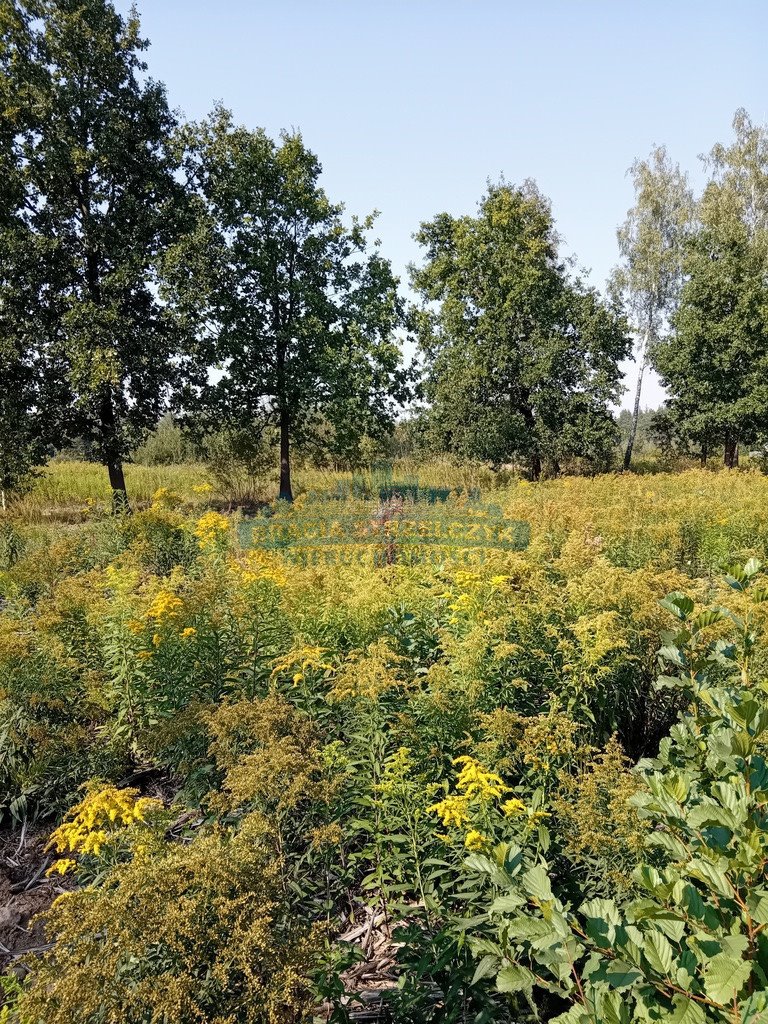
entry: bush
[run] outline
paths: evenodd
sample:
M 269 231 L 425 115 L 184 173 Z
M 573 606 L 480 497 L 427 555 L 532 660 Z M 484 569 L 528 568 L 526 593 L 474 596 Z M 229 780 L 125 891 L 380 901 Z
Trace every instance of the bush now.
M 21 1019 L 27 1024 L 101 1024 L 105 1021 L 138 1024 L 152 1020 L 175 1024 L 191 1024 L 195 1021 L 219 1024 L 290 1024 L 305 1018 L 311 1003 L 306 979 L 317 943 L 311 930 L 290 917 L 281 884 L 280 866 L 267 823 L 260 816 L 250 815 L 237 831 L 216 829 L 183 844 L 167 843 L 151 856 L 137 847 L 132 861 L 114 869 L 100 888 L 90 887 L 60 896 L 47 917 L 46 929 L 55 946 L 32 965 L 35 979 L 21 1003 Z
M 172 416 L 168 414 L 162 418 L 155 429 L 132 454 L 132 461 L 145 466 L 157 466 L 176 465 L 195 461 L 198 453 L 194 444 L 181 427 L 175 423 Z

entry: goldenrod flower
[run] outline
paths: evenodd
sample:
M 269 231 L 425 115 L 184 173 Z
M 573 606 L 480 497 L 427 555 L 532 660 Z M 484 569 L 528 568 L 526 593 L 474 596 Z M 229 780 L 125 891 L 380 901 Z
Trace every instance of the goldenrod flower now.
M 428 812 L 438 814 L 444 826 L 454 825 L 459 827 L 469 821 L 469 801 L 467 797 L 456 795 L 448 795 L 442 800 L 428 807 Z
M 510 817 L 516 817 L 526 813 L 527 809 L 523 801 L 519 799 L 515 798 L 505 801 L 501 806 L 502 810 L 505 816 Z
M 215 547 L 225 538 L 229 530 L 229 522 L 226 517 L 216 511 L 211 511 L 204 514 L 198 521 L 194 529 L 194 533 L 203 549 Z
M 64 875 L 65 874 L 76 867 L 76 861 L 70 858 L 61 858 L 53 863 L 46 872 L 46 876 L 50 877 L 54 874 Z
M 478 831 L 473 829 L 468 832 L 465 838 L 464 844 L 467 849 L 471 851 L 477 851 L 482 849 L 488 844 L 488 839 Z
M 469 799 L 476 798 L 482 800 L 497 799 L 510 790 L 497 774 L 489 771 L 479 762 L 467 755 L 455 758 L 453 763 L 462 765 L 456 784 L 458 789 L 464 792 Z
M 183 606 L 183 600 L 169 590 L 160 590 L 155 596 L 146 614 L 146 618 L 155 620 L 159 622 L 168 619 L 176 618 Z

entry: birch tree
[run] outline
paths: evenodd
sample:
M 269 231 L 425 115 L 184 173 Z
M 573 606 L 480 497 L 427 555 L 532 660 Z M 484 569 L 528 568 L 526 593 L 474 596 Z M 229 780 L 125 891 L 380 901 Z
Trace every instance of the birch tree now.
M 682 439 L 696 440 L 705 448 L 722 445 L 726 468 L 738 466 L 740 446 L 756 442 L 768 432 L 768 174 L 768 127 L 754 124 L 744 110 L 738 110 L 733 120 L 734 140 L 728 145 L 716 144 L 704 160 L 712 175 L 697 206 L 697 233 L 688 241 L 684 263 L 685 279 L 674 323 L 675 333 L 657 347 L 653 360 L 669 393 L 667 416 Z
M 683 241 L 692 224 L 694 209 L 693 195 L 686 175 L 670 159 L 664 146 L 656 146 L 647 160 L 637 160 L 629 170 L 635 190 L 635 202 L 617 233 L 622 262 L 613 272 L 610 283 L 611 290 L 623 300 L 636 340 L 636 357 L 638 368 L 631 427 L 623 463 L 624 470 L 630 469 L 641 404 L 642 388 L 652 346 L 668 328 L 669 320 L 678 300 L 682 281 Z

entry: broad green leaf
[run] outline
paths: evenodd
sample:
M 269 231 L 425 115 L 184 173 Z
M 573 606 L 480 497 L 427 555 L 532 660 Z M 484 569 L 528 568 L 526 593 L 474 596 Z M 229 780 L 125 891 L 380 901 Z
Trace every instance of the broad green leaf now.
M 663 933 L 656 931 L 646 933 L 643 951 L 652 969 L 657 973 L 667 978 L 671 975 L 674 962 L 674 951 L 669 941 Z
M 524 872 L 522 876 L 522 883 L 525 890 L 530 896 L 539 901 L 546 900 L 551 900 L 553 897 L 550 880 L 546 871 L 540 864 Z
M 672 592 L 663 599 L 659 601 L 660 606 L 674 615 L 681 621 L 685 621 L 695 608 L 695 603 L 689 596 L 681 592 Z
M 762 990 L 753 993 L 743 1001 L 739 1003 L 739 1011 L 741 1024 L 768 1024 L 768 991 Z
M 594 1017 L 580 1005 L 575 1005 L 565 1012 L 550 1020 L 550 1024 L 594 1024 Z
M 658 653 L 661 658 L 674 664 L 681 668 L 685 668 L 687 664 L 684 651 L 677 647 L 667 645 L 660 648 Z
M 599 1007 L 600 1019 L 607 1024 L 629 1024 L 629 1009 L 624 998 L 618 991 L 612 990 L 608 990 L 601 993 L 597 999 L 597 1003 Z
M 735 832 L 739 826 L 739 822 L 733 812 L 708 799 L 689 809 L 685 818 L 692 829 L 699 830 L 709 826 L 719 826 L 731 832 Z
M 593 899 L 582 904 L 579 909 L 580 913 L 586 918 L 603 919 L 611 924 L 616 925 L 620 924 L 620 916 L 616 905 L 613 900 L 605 899 Z
M 510 965 L 503 968 L 497 976 L 496 983 L 499 991 L 508 993 L 529 991 L 533 988 L 535 977 L 531 971 L 520 965 Z
M 715 608 L 703 611 L 693 619 L 690 625 L 691 632 L 695 634 L 701 630 L 710 626 L 724 619 L 725 613 L 722 609 Z
M 642 972 L 625 961 L 618 959 L 613 960 L 603 959 L 598 959 L 599 954 L 595 954 L 590 960 L 589 968 L 584 971 L 585 976 L 594 984 L 602 982 L 607 983 L 610 987 L 620 991 L 630 988 L 643 978 Z
M 673 1005 L 674 1009 L 672 1015 L 668 1020 L 668 1024 L 706 1024 L 706 1018 L 705 1013 L 701 1006 L 686 996 L 682 995 L 675 995 L 673 999 Z
M 763 925 L 768 924 L 768 891 L 764 888 L 755 888 L 749 894 L 746 900 L 750 915 L 753 921 L 757 924 Z
M 733 891 L 725 873 L 710 862 L 696 857 L 690 861 L 685 870 L 690 876 L 698 879 L 711 887 L 720 895 L 729 898 L 733 896 Z
M 708 998 L 720 1004 L 730 1003 L 743 987 L 751 972 L 751 964 L 747 961 L 736 958 L 726 953 L 716 955 L 704 968 L 704 988 Z
M 526 901 L 521 895 L 515 894 L 506 894 L 495 899 L 491 905 L 490 909 L 491 913 L 513 913 L 521 907 L 525 905 Z

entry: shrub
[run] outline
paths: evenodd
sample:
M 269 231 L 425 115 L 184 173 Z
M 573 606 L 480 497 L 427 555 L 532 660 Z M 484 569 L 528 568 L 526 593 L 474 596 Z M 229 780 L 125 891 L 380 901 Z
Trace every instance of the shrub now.
M 280 882 L 280 867 L 269 828 L 262 817 L 251 814 L 236 833 L 218 828 L 185 844 L 166 843 L 161 853 L 149 857 L 138 849 L 130 862 L 115 868 L 100 888 L 90 887 L 60 896 L 47 917 L 47 933 L 56 945 L 33 964 L 34 980 L 21 1003 L 21 1019 L 27 1024 L 101 1024 L 106 1021 L 136 1024 L 157 1020 L 172 1024 L 290 1024 L 305 1018 L 310 1002 L 307 978 L 316 944 L 312 931 L 290 917 Z

